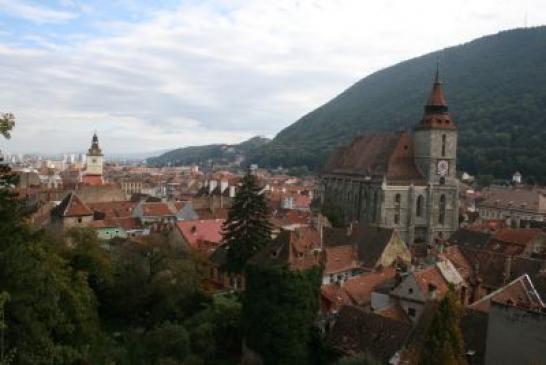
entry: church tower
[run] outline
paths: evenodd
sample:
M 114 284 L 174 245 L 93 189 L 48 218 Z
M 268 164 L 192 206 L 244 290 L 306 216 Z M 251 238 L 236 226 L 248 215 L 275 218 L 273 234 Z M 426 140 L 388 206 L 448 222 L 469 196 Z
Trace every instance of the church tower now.
M 86 167 L 85 172 L 83 178 L 83 183 L 91 185 L 103 185 L 103 155 L 99 145 L 98 137 L 97 137 L 96 132 L 93 136 L 91 146 L 88 151 L 86 157 Z
M 442 83 L 439 79 L 439 73 L 437 68 L 431 93 L 424 108 L 424 115 L 419 124 L 415 127 L 414 132 L 415 161 L 418 168 L 429 183 L 436 185 L 455 184 L 456 180 L 456 158 L 457 140 L 458 134 L 457 127 L 451 119 L 448 113 L 448 106 L 444 95 Z

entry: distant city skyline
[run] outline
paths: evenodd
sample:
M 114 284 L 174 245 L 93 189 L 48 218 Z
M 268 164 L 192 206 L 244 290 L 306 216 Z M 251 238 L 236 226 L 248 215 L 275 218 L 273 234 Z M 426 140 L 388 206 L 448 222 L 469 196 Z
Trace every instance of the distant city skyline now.
M 0 0 L 0 83 L 0 112 L 13 112 L 18 120 L 11 141 L 0 140 L 0 148 L 15 153 L 33 152 L 47 154 L 86 150 L 96 129 L 106 154 L 143 152 L 214 143 L 237 143 L 256 135 L 270 137 L 370 73 L 404 60 L 500 31 L 520 27 L 546 24 L 546 3 L 537 0 L 520 2 L 506 1 L 391 1 L 372 3 L 359 0 L 282 0 L 274 2 L 264 0 L 154 1 L 108 0 L 90 1 L 66 0 L 31 1 Z

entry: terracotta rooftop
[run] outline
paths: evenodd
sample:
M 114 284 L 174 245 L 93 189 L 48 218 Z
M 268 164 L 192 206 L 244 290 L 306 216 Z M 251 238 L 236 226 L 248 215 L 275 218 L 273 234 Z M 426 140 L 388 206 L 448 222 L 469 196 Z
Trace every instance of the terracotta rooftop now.
M 190 248 L 197 249 L 199 248 L 199 243 L 204 241 L 208 242 L 221 243 L 223 238 L 222 233 L 222 228 L 224 221 L 223 219 L 214 219 L 212 220 L 179 221 L 175 225 L 188 244 Z
M 344 246 L 326 247 L 324 249 L 324 274 L 331 274 L 358 268 L 359 266 L 357 260 L 356 250 L 353 245 L 342 245 Z
M 387 269 L 380 271 L 361 274 L 350 278 L 343 284 L 343 288 L 351 299 L 354 304 L 363 306 L 371 303 L 371 295 L 375 288 L 394 278 L 396 274 L 396 270 L 393 268 L 387 268 Z
M 176 214 L 169 208 L 168 204 L 161 202 L 154 202 L 152 203 L 142 203 L 143 212 L 143 216 L 147 217 L 154 216 L 154 217 L 161 216 L 168 216 Z
M 449 289 L 449 284 L 444 277 L 439 269 L 435 265 L 430 267 L 419 271 L 414 272 L 413 275 L 421 292 L 427 295 L 432 284 L 436 290 L 436 298 L 439 299 L 443 298 Z
M 89 216 L 94 214 L 84 202 L 78 197 L 76 193 L 70 191 L 63 199 L 58 206 L 52 209 L 51 214 L 53 216 L 64 217 Z
M 342 174 L 347 174 L 374 177 L 386 177 L 388 182 L 412 182 L 415 184 L 424 184 L 424 178 L 415 166 L 414 155 L 413 142 L 408 132 L 399 132 L 397 133 L 384 133 L 370 134 L 356 137 L 350 145 L 341 147 L 335 150 L 323 169 L 323 173 Z
M 125 217 L 131 217 L 133 210 L 137 204 L 136 202 L 126 201 L 114 201 L 110 202 L 106 202 L 88 203 L 88 207 L 94 212 L 99 212 L 103 214 L 105 219 Z
M 532 309 L 544 309 L 546 307 L 539 294 L 535 289 L 531 280 L 527 274 L 524 274 L 511 282 L 468 306 L 467 308 L 484 312 L 488 312 L 492 302 L 496 302 L 513 305 L 523 308 Z

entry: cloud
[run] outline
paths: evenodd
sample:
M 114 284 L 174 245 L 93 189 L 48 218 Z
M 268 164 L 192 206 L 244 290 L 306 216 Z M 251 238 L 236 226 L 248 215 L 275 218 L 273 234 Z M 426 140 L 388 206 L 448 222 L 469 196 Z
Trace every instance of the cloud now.
M 234 143 L 258 134 L 272 136 L 304 114 L 319 106 L 367 74 L 405 59 L 501 30 L 520 25 L 519 5 L 504 0 L 439 2 L 430 0 L 415 2 L 400 1 L 366 2 L 359 0 L 261 0 L 246 1 L 211 0 L 207 1 L 187 1 L 172 9 L 150 11 L 146 20 L 89 20 L 102 29 L 109 29 L 108 33 L 78 35 L 71 32 L 48 37 L 36 33 L 35 38 L 42 47 L 29 47 L 0 44 L 0 83 L 10 86 L 0 88 L 1 107 L 16 114 L 19 123 L 8 146 L 10 150 L 55 152 L 84 150 L 94 129 L 98 130 L 105 150 L 112 152 L 133 152 L 219 142 Z M 535 24 L 546 21 L 546 6 L 537 1 L 527 6 L 536 10 Z M 64 37 L 76 40 L 65 43 L 56 40 Z M 138 8 L 131 2 L 131 12 Z
M 25 2 L 24 0 L 0 0 L 0 12 L 6 13 L 12 16 L 22 18 L 39 24 L 46 23 L 59 23 L 68 21 L 77 17 L 77 13 L 59 10 L 55 10 L 48 8 Z

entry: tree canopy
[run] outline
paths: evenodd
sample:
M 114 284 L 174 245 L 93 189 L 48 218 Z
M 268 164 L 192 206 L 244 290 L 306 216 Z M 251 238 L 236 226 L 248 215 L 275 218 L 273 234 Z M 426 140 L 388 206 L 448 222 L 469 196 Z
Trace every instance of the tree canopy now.
M 265 197 L 255 175 L 248 172 L 243 178 L 240 186 L 234 198 L 233 203 L 223 227 L 223 237 L 224 241 L 227 246 L 227 270 L 238 273 L 242 272 L 247 261 L 269 242 L 271 238 L 271 225 L 268 220 L 269 216 L 269 211 Z

